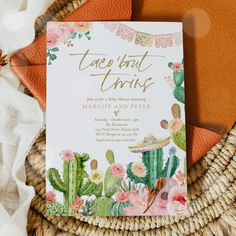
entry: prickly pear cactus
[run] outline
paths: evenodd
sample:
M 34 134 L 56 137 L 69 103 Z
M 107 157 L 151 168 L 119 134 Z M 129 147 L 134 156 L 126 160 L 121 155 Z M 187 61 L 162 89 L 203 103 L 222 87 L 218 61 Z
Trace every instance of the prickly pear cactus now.
M 131 205 L 130 204 L 129 202 L 115 202 L 113 205 L 111 210 L 112 216 L 123 216 L 125 215 L 123 211 L 124 209 L 125 208 Z
M 112 150 L 108 150 L 106 153 L 106 157 L 110 165 L 105 174 L 104 183 L 104 188 L 105 196 L 109 198 L 111 198 L 117 191 L 117 187 L 120 186 L 123 178 L 122 173 L 122 166 L 118 164 L 115 164 L 114 154 Z M 116 170 L 117 174 L 114 174 L 112 170 Z
M 173 117 L 173 119 L 169 121 L 165 120 L 162 120 L 161 123 L 161 127 L 170 131 L 170 135 L 172 139 L 172 140 L 178 147 L 184 151 L 186 151 L 186 131 L 185 124 L 182 122 L 181 117 L 181 110 L 179 104 L 173 104 L 171 109 Z
M 94 202 L 92 209 L 92 215 L 97 216 L 112 216 L 111 210 L 114 203 L 114 200 L 105 196 L 102 196 L 95 199 Z
M 185 103 L 184 86 L 183 88 L 184 78 L 184 74 L 183 63 L 183 59 L 181 64 L 177 62 L 175 63 L 171 62 L 167 65 L 173 70 L 173 73 L 174 87 L 173 94 L 174 96 L 179 102 L 184 103 Z
M 178 132 L 174 133 L 174 132 L 171 133 L 171 137 L 173 141 L 178 147 L 184 151 L 186 151 L 186 131 L 185 124 L 182 124 L 181 128 Z

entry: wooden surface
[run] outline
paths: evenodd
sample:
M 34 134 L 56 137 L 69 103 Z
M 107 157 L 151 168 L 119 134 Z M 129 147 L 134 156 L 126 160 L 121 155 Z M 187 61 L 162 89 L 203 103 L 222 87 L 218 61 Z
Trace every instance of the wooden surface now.
M 206 0 L 196 0 L 192 1 L 186 0 L 137 0 L 133 2 L 133 20 L 164 21 L 183 21 L 184 27 L 184 43 L 185 65 L 186 110 L 186 114 L 187 122 L 190 124 L 210 129 L 220 133 L 224 133 L 231 128 L 236 118 L 236 43 L 236 26 L 235 22 L 236 6 L 235 0 L 229 0 L 225 1 L 217 0 L 212 0 L 206 3 Z

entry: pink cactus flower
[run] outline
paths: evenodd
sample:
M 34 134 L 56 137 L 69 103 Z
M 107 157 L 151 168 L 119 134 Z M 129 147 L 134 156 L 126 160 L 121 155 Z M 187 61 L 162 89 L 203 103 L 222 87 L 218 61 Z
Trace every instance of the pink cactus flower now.
M 140 162 L 134 162 L 132 165 L 131 170 L 133 173 L 134 174 L 139 177 L 144 177 L 146 176 L 146 172 L 147 172 L 146 168 L 144 164 Z
M 128 200 L 128 193 L 124 192 L 120 192 L 122 193 L 119 193 L 116 199 L 118 202 L 127 202 Z
M 56 200 L 56 195 L 53 191 L 50 191 L 46 192 L 46 201 L 51 202 L 55 202 Z
M 177 186 L 173 188 L 172 188 L 169 194 L 168 200 L 167 207 L 169 213 L 174 215 L 177 214 L 181 214 L 186 213 L 187 209 L 187 195 L 186 186 Z
M 171 69 L 175 72 L 179 72 L 183 69 L 183 65 L 181 63 L 177 62 L 176 62 L 171 65 Z
M 124 208 L 123 212 L 124 212 L 125 215 L 130 216 L 134 216 L 147 215 L 151 216 L 159 214 L 160 210 L 160 209 L 157 204 L 157 201 L 155 200 L 154 199 L 153 203 L 150 208 L 146 211 L 146 210 L 148 206 L 148 194 L 146 190 L 142 193 L 134 192 L 129 192 L 128 195 L 128 199 L 132 206 Z
M 118 177 L 123 178 L 123 177 L 125 173 L 125 171 L 122 165 L 120 164 L 112 164 L 110 167 L 111 173 L 113 176 L 117 176 Z
M 60 154 L 61 158 L 62 156 L 63 161 L 68 162 L 72 161 L 74 158 L 74 156 L 73 151 L 69 150 L 63 150 Z
M 179 119 L 178 118 L 171 120 L 169 123 L 169 129 L 171 133 L 177 133 L 179 130 L 180 132 L 180 130 L 182 126 L 182 121 Z

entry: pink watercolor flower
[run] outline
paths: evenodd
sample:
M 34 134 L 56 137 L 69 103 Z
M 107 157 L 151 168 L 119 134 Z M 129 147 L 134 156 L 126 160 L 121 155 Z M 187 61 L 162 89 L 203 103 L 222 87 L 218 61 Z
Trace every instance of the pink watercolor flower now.
M 51 23 L 48 25 L 47 34 L 47 46 L 48 48 L 52 48 L 56 46 L 59 43 L 65 41 L 72 29 L 71 27 L 67 27 L 67 25 L 61 24 L 55 24 Z
M 124 192 L 120 192 L 122 193 L 119 193 L 116 199 L 118 202 L 127 202 L 128 200 L 128 193 Z
M 73 31 L 76 32 L 84 33 L 89 31 L 91 29 L 92 23 L 90 22 L 75 22 L 73 27 Z
M 46 194 L 46 201 L 53 202 L 57 201 L 56 200 L 56 194 L 52 191 L 48 191 Z
M 183 69 L 183 65 L 181 63 L 177 62 L 176 62 L 171 65 L 171 69 L 175 72 L 179 72 Z
M 168 200 L 167 207 L 169 213 L 174 215 L 175 214 L 181 214 L 186 213 L 187 209 L 187 193 L 186 186 L 177 186 L 173 188 L 172 188 L 169 194 Z
M 146 176 L 146 172 L 147 172 L 146 168 L 144 164 L 140 162 L 134 162 L 132 165 L 131 170 L 133 173 L 134 174 L 139 177 L 144 177 Z
M 123 212 L 124 212 L 125 215 L 130 216 L 134 216 L 147 215 L 151 216 L 160 214 L 160 210 L 162 210 L 158 207 L 156 199 L 153 202 L 153 203 L 150 208 L 146 211 L 146 210 L 148 206 L 148 194 L 146 190 L 142 193 L 134 192 L 129 192 L 128 195 L 128 199 L 132 206 L 124 208 Z
M 174 119 L 170 121 L 168 127 L 169 125 L 169 129 L 171 133 L 177 133 L 179 130 L 180 132 L 180 130 L 182 126 L 182 121 L 180 119 L 176 118 L 177 119 Z
M 111 173 L 114 177 L 115 176 L 123 178 L 123 177 L 125 173 L 125 171 L 122 165 L 120 164 L 112 164 L 110 167 Z
M 62 156 L 63 161 L 68 162 L 73 160 L 74 159 L 74 155 L 72 151 L 70 150 L 63 150 L 60 154 L 61 158 Z
M 69 207 L 75 210 L 75 216 L 79 216 L 82 215 L 81 211 L 83 207 L 84 203 L 84 200 L 80 198 L 82 197 L 78 196 L 77 196 L 75 200 L 71 202 Z

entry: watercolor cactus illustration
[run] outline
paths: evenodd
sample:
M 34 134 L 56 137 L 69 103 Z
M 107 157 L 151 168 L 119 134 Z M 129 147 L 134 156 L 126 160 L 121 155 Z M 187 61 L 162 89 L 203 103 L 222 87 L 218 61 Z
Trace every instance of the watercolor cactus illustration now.
M 61 216 L 69 216 L 80 217 L 81 215 L 88 216 L 121 216 L 144 215 L 158 215 L 161 210 L 163 214 L 174 210 L 168 205 L 169 197 L 173 187 L 179 186 L 183 187 L 178 197 L 183 205 L 180 210 L 176 204 L 174 211 L 182 211 L 186 209 L 186 202 L 182 203 L 182 199 L 186 199 L 183 189 L 186 185 L 186 176 L 181 172 L 176 173 L 179 166 L 179 158 L 176 154 L 176 147 L 169 147 L 169 156 L 165 157 L 163 149 L 170 143 L 170 137 L 157 138 L 150 134 L 144 138 L 144 140 L 129 148 L 133 153 L 141 153 L 141 160 L 128 163 L 126 170 L 121 164 L 116 163 L 114 154 L 112 150 L 107 150 L 105 154 L 106 159 L 109 165 L 104 174 L 98 169 L 98 160 L 92 159 L 91 161 L 88 154 L 81 154 L 67 150 L 61 151 L 61 155 L 63 162 L 63 173 L 61 177 L 57 169 L 53 168 L 48 168 L 48 179 L 54 190 L 46 192 L 46 211 L 48 215 Z M 64 203 L 56 202 L 56 195 L 54 189 L 64 195 Z M 88 162 L 90 165 L 90 170 L 86 167 Z M 177 181 L 172 177 L 176 175 Z
M 138 163 L 134 162 L 129 163 L 127 169 L 127 175 L 129 179 L 135 183 L 141 183 L 147 185 L 151 189 L 155 189 L 157 188 L 156 184 L 157 180 L 161 178 L 166 176 L 167 172 L 167 168 L 170 162 L 170 156 L 168 159 L 164 167 L 164 158 L 163 147 L 169 143 L 169 138 L 161 139 L 159 140 L 150 134 L 145 137 L 144 141 L 138 144 L 134 147 L 130 148 L 133 152 L 142 152 L 142 162 Z M 179 161 L 178 157 L 174 155 L 172 159 L 171 175 L 172 177 L 179 165 Z
M 63 193 L 64 197 L 64 203 L 65 209 L 68 215 L 74 215 L 74 209 L 70 207 L 70 203 L 74 201 L 79 193 L 80 193 L 80 188 L 82 187 L 83 181 L 87 174 L 84 169 L 85 165 L 83 164 L 89 160 L 89 156 L 88 154 L 84 154 L 80 155 L 79 153 L 74 153 L 70 150 L 66 150 L 61 153 L 62 157 L 64 161 L 63 168 L 63 179 L 61 179 L 60 175 L 57 169 L 51 167 L 48 171 L 48 178 L 53 188 L 58 191 Z
M 174 96 L 179 102 L 184 103 L 185 103 L 185 99 L 184 86 L 183 87 L 184 81 L 184 63 L 182 59 L 182 62 L 169 62 L 168 64 L 169 68 L 171 68 L 173 72 L 173 85 L 171 82 L 171 87 L 173 87 L 173 94 Z M 171 77 L 167 77 L 168 81 L 170 78 Z
M 112 209 L 112 216 L 121 216 L 125 215 L 124 212 L 124 210 L 125 208 L 130 206 L 130 203 L 128 202 L 128 198 L 126 202 L 121 202 L 117 201 L 113 204 Z
M 106 171 L 103 184 L 104 188 L 104 194 L 103 196 L 101 191 L 99 196 L 97 193 L 92 210 L 93 211 L 93 215 L 100 216 L 109 216 L 113 215 L 111 210 L 115 201 L 112 197 L 116 192 L 117 194 L 117 190 L 121 184 L 122 181 L 125 173 L 125 171 L 122 165 L 117 163 L 115 163 L 115 159 L 114 154 L 112 150 L 107 150 L 106 154 L 105 155 L 107 160 L 110 165 Z
M 63 204 L 56 202 L 47 202 L 46 205 L 46 211 L 48 215 L 59 216 L 67 216 L 67 212 Z
M 170 121 L 164 120 L 161 121 L 161 127 L 170 131 L 171 138 L 176 145 L 181 149 L 184 151 L 186 151 L 186 128 L 184 123 L 182 122 L 181 117 L 181 110 L 179 105 L 177 104 L 173 104 L 171 109 L 173 117 L 174 118 Z
M 112 216 L 111 210 L 114 203 L 115 202 L 113 198 L 111 198 L 104 196 L 100 196 L 94 200 L 94 204 L 92 208 L 92 215 L 97 216 Z
M 100 196 L 102 192 L 103 184 L 103 177 L 101 172 L 97 170 L 97 164 L 98 166 L 97 160 L 92 160 L 90 164 L 91 171 L 90 178 L 87 179 L 83 186 L 79 189 L 78 194 L 81 196 L 90 196 L 94 194 L 96 196 Z
M 113 151 L 109 150 L 106 153 L 106 157 L 110 165 L 106 172 L 104 182 L 104 188 L 105 196 L 110 197 L 114 195 L 117 191 L 116 187 L 120 185 L 124 176 L 125 172 L 125 171 L 122 165 L 120 164 L 116 164 L 115 162 L 114 155 Z
M 138 152 L 142 153 L 142 163 L 139 163 L 139 168 L 137 168 L 137 163 L 133 162 L 129 163 L 127 170 L 127 177 L 132 181 L 136 183 L 141 183 L 147 185 L 148 197 L 148 203 L 143 213 L 148 212 L 150 208 L 155 202 L 157 195 L 166 185 L 166 181 L 164 181 L 163 177 L 168 177 L 168 178 L 172 177 L 175 173 L 179 165 L 179 159 L 176 155 L 176 152 L 174 147 L 170 149 L 170 154 L 164 166 L 164 156 L 163 147 L 167 146 L 170 142 L 170 138 L 162 138 L 158 139 L 151 134 L 150 134 L 145 137 L 143 141 L 138 143 L 134 147 L 130 147 L 130 150 L 134 152 Z M 143 174 L 146 172 L 146 175 Z

